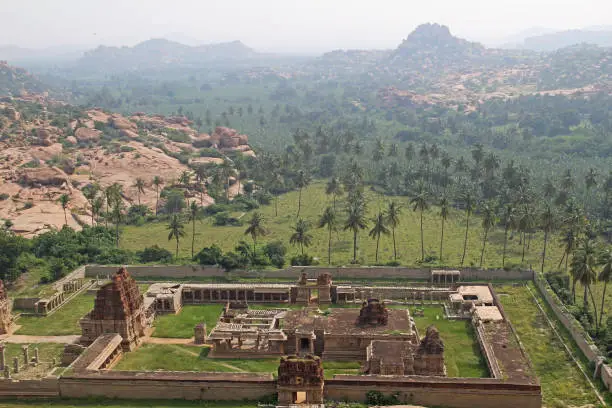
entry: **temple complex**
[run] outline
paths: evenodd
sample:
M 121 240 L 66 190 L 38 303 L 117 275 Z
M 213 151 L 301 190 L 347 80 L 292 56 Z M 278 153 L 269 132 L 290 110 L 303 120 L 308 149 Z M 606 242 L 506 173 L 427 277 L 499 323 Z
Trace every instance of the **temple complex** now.
M 12 303 L 8 296 L 7 292 L 5 288 L 2 280 L 0 280 L 0 334 L 6 334 L 11 332 L 11 328 L 13 321 L 11 312 L 12 310 Z
M 116 333 L 121 336 L 123 349 L 129 351 L 136 347 L 140 342 L 140 338 L 145 335 L 145 330 L 151 322 L 146 313 L 144 300 L 135 281 L 129 274 L 125 268 L 121 268 L 112 276 L 111 282 L 98 289 L 93 310 L 79 321 L 82 331 L 81 343 L 86 344 L 92 344 L 101 334 Z

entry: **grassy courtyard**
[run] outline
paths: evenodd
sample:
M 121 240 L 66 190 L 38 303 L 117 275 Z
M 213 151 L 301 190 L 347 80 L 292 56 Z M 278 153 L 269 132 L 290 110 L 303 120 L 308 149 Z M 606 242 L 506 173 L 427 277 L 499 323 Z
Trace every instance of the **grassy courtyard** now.
M 92 310 L 94 303 L 95 296 L 89 294 L 83 293 L 78 295 L 52 314 L 45 317 L 37 317 L 31 316 L 21 317 L 17 320 L 17 324 L 22 326 L 15 334 L 46 336 L 80 334 L 81 330 L 78 323 L 79 319 Z
M 178 314 L 172 314 L 162 315 L 156 318 L 154 323 L 155 329 L 152 337 L 173 338 L 190 338 L 194 336 L 194 326 L 204 321 L 207 327 L 207 331 L 210 332 L 216 324 L 224 306 L 223 304 L 210 304 L 208 305 L 185 305 Z
M 401 204 L 403 209 L 396 234 L 399 261 L 404 265 L 417 265 L 420 257 L 419 213 L 413 211 L 409 204 L 409 197 L 383 197 L 368 190 L 368 217 L 373 218 L 378 210 L 386 207 L 388 201 L 393 200 Z M 309 233 L 313 236 L 312 245 L 306 250 L 309 254 L 317 257 L 325 264 L 327 257 L 327 230 L 314 228 L 325 208 L 331 204 L 331 198 L 324 194 L 325 184 L 317 181 L 302 193 L 302 211 L 299 215 L 314 226 Z M 259 242 L 280 240 L 289 246 L 289 238 L 296 221 L 298 192 L 289 192 L 279 198 L 279 215 L 275 216 L 274 205 L 263 206 L 258 210 L 264 215 L 269 234 Z M 200 248 L 216 244 L 224 250 L 232 250 L 240 240 L 250 240 L 244 233 L 246 226 L 213 226 L 213 220 L 209 217 L 196 224 L 195 248 Z M 174 242 L 167 240 L 166 222 L 124 227 L 121 244 L 124 249 L 139 250 L 147 246 L 158 245 L 174 252 Z M 445 226 L 444 255 L 444 265 L 459 266 L 461 258 L 465 228 L 465 217 L 462 211 L 452 210 Z M 425 250 L 427 254 L 438 256 L 440 240 L 440 225 L 439 208 L 433 207 L 424 213 Z M 338 233 L 333 235 L 332 250 L 332 265 L 348 264 L 352 258 L 352 234 L 339 228 Z M 482 236 L 481 219 L 477 216 L 471 217 L 465 265 L 479 265 Z M 489 234 L 489 242 L 486 249 L 484 266 L 489 267 L 501 266 L 503 241 L 503 230 L 492 230 Z M 362 264 L 374 264 L 376 242 L 367 236 L 368 228 L 359 235 L 358 258 Z M 526 255 L 525 264 L 539 265 L 542 248 L 542 234 L 536 234 Z M 380 243 L 379 262 L 384 263 L 394 259 L 391 236 L 383 236 Z M 516 236 L 508 242 L 507 264 L 517 264 L 521 262 L 521 247 Z M 552 266 L 561 256 L 560 248 L 556 244 L 556 238 L 551 238 L 547 254 L 548 263 Z M 186 228 L 187 233 L 180 246 L 180 257 L 191 258 L 191 228 Z M 289 247 L 288 258 L 299 253 L 298 247 Z M 233 216 L 240 217 L 245 222 L 250 218 L 250 214 L 237 213 Z M 340 210 L 344 205 L 341 197 L 337 204 Z
M 53 367 L 53 359 L 55 359 L 57 366 L 60 362 L 64 346 L 63 344 L 47 343 L 34 343 L 28 344 L 29 358 L 33 359 L 35 347 L 39 350 L 39 363 L 37 367 L 29 366 L 24 369 L 23 359 L 22 344 L 5 343 L 5 358 L 7 363 L 11 368 L 11 372 L 13 367 L 13 358 L 16 357 L 19 359 L 20 369 L 19 373 L 12 372 L 12 378 L 17 379 L 35 379 L 45 377 Z M 0 407 L 4 406 L 0 402 Z
M 496 287 L 496 291 L 500 296 L 500 300 L 511 322 L 515 328 L 533 364 L 542 386 L 543 399 L 544 405 L 555 407 L 583 406 L 597 403 L 596 396 L 578 369 L 565 352 L 561 344 L 547 323 L 544 316 L 537 307 L 527 288 L 523 286 L 515 287 L 507 285 Z M 533 293 L 537 295 L 537 290 L 531 285 Z M 570 345 L 569 339 L 564 339 Z M 540 297 L 540 303 L 544 304 Z

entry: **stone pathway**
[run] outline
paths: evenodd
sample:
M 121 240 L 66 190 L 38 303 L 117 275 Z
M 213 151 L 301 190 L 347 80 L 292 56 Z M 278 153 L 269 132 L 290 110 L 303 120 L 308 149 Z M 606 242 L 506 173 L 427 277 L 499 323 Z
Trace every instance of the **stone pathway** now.
M 154 344 L 168 344 L 187 345 L 191 345 L 200 346 L 194 344 L 194 338 L 166 338 L 150 337 L 146 337 L 142 339 L 143 343 Z
M 33 343 L 57 343 L 68 344 L 77 343 L 81 335 L 48 336 L 18 335 L 1 336 L 0 338 L 3 342 L 10 343 L 26 344 Z

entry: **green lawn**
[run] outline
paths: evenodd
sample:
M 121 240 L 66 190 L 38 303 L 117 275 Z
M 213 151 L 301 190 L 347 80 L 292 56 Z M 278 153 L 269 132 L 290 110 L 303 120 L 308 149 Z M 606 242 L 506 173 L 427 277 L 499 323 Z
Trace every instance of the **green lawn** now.
M 409 205 L 409 197 L 383 197 L 368 191 L 369 218 L 374 217 L 380 206 L 384 207 L 391 198 L 401 204 L 403 208 L 399 227 L 396 232 L 399 261 L 404 265 L 417 265 L 420 255 L 419 212 L 413 212 Z M 298 192 L 291 192 L 279 198 L 279 216 L 274 216 L 274 205 L 263 206 L 258 210 L 264 215 L 269 234 L 259 242 L 281 240 L 287 244 L 296 220 Z M 121 244 L 124 249 L 137 250 L 156 244 L 175 252 L 174 241 L 168 241 L 166 223 L 152 223 L 140 227 L 130 226 L 124 227 Z M 215 244 L 226 250 L 232 250 L 240 240 L 250 241 L 249 237 L 244 235 L 245 226 L 237 227 L 213 227 L 211 218 L 207 218 L 197 225 L 195 241 L 197 249 Z M 445 225 L 444 265 L 456 266 L 460 264 L 465 228 L 465 218 L 462 211 L 452 210 L 450 216 Z M 317 182 L 302 193 L 302 217 L 315 226 L 325 207 L 331 204 L 331 198 L 324 194 L 324 183 Z M 433 206 L 424 216 L 425 253 L 438 256 L 440 240 L 440 226 L 439 209 Z M 333 237 L 332 265 L 348 264 L 352 257 L 352 233 L 341 229 Z M 481 220 L 474 215 L 471 219 L 465 265 L 479 264 L 482 235 Z M 501 266 L 503 241 L 503 230 L 496 229 L 490 232 L 483 266 L 490 267 Z M 325 229 L 314 228 L 309 232 L 313 235 L 312 246 L 307 249 L 308 253 L 319 258 L 323 264 L 327 261 L 327 233 Z M 375 242 L 366 235 L 369 229 L 360 233 L 358 257 L 362 264 L 375 264 Z M 539 265 L 542 246 L 542 237 L 539 233 L 531 242 L 531 246 L 526 256 L 525 264 Z M 521 263 L 521 250 L 517 236 L 508 242 L 507 264 Z M 380 244 L 379 263 L 392 261 L 393 255 L 391 236 L 383 236 Z M 186 228 L 187 234 L 180 245 L 180 257 L 190 258 L 191 228 Z M 560 248 L 551 244 L 547 252 L 548 264 L 553 267 L 561 256 Z M 290 247 L 288 258 L 299 253 L 298 247 Z M 341 198 L 337 203 L 339 210 L 344 206 Z M 251 215 L 247 213 L 242 218 L 245 222 Z
M 526 287 L 514 287 L 506 285 L 497 287 L 496 290 L 512 324 L 515 328 L 533 364 L 542 386 L 543 401 L 546 406 L 562 407 L 571 406 L 580 406 L 597 403 L 595 395 L 578 369 L 565 352 L 562 346 L 535 303 Z M 535 287 L 530 285 L 534 293 L 537 294 Z M 544 304 L 540 296 L 540 304 Z M 569 344 L 568 338 L 565 343 Z
M 155 330 L 152 337 L 175 338 L 190 338 L 194 336 L 194 326 L 204 321 L 207 327 L 209 333 L 215 326 L 223 309 L 224 304 L 210 304 L 208 305 L 185 305 L 178 314 L 170 314 L 158 316 L 154 321 Z
M 26 335 L 64 335 L 81 334 L 81 329 L 77 321 L 93 309 L 95 296 L 84 293 L 78 295 L 54 313 L 46 317 L 22 317 L 17 320 L 17 324 L 23 326 L 15 333 Z
M 439 331 L 445 346 L 445 363 L 448 377 L 488 377 L 489 375 L 485 360 L 482 356 L 472 327 L 470 321 L 460 320 L 448 320 L 443 318 L 444 314 L 443 309 L 437 306 L 424 306 L 424 317 L 415 316 L 414 307 L 409 308 L 414 319 L 420 336 L 424 336 L 428 326 L 433 324 Z

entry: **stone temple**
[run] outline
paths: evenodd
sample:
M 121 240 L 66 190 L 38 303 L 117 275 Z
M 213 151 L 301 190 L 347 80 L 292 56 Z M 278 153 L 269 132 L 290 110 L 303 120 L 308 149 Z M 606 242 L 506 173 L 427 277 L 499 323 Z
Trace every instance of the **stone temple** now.
M 0 280 L 0 334 L 6 334 L 10 332 L 12 323 L 11 308 L 12 304 L 8 296 L 2 280 Z
M 132 350 L 140 344 L 140 338 L 144 336 L 148 324 L 143 295 L 141 295 L 135 280 L 131 277 L 125 268 L 120 268 L 112 277 L 111 281 L 98 290 L 93 310 L 79 321 L 82 331 L 81 343 L 86 344 L 92 344 L 98 336 L 109 333 L 118 333 L 122 338 L 122 348 L 127 351 Z

